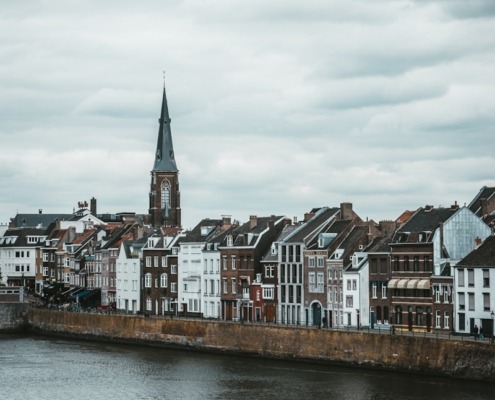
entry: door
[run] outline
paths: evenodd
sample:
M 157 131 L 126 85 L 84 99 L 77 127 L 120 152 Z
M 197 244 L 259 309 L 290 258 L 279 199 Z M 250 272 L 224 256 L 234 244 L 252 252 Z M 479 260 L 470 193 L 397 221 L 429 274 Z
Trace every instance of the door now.
M 319 303 L 314 303 L 312 306 L 312 313 L 313 325 L 320 327 L 321 325 L 321 307 Z

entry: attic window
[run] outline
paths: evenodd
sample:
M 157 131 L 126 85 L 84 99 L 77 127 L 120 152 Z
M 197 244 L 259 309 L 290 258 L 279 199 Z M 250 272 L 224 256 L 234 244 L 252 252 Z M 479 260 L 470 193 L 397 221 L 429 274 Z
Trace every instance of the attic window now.
M 407 242 L 408 236 L 409 238 L 409 233 L 407 232 L 403 232 L 405 233 L 400 233 L 397 241 L 400 243 L 404 243 Z
M 232 247 L 233 245 L 233 237 L 234 236 L 230 235 L 228 236 L 227 237 L 227 246 Z
M 431 232 L 426 231 L 424 232 L 419 233 L 419 237 L 418 241 L 421 242 L 427 242 L 430 236 Z

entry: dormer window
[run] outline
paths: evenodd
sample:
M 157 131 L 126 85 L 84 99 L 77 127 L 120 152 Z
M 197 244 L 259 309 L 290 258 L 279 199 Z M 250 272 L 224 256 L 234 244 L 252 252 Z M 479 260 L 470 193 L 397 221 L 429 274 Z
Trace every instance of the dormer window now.
M 228 235 L 227 238 L 227 246 L 232 247 L 233 245 L 233 237 L 232 235 Z
M 403 243 L 407 242 L 407 240 L 409 236 L 409 232 L 404 232 L 399 234 L 397 242 L 399 243 Z

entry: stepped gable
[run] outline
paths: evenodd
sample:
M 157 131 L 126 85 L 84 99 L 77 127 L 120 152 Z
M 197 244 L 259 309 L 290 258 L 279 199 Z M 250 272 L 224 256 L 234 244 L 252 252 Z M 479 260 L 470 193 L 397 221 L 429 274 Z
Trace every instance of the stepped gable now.
M 495 236 L 489 236 L 478 248 L 474 250 L 461 260 L 457 263 L 457 267 L 461 266 L 480 267 L 495 267 Z

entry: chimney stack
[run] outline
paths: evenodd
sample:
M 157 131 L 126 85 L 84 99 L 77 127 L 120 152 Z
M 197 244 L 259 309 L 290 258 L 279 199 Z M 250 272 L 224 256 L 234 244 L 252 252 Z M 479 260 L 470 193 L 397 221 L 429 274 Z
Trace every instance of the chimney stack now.
M 254 229 L 257 225 L 257 216 L 255 215 L 251 215 L 250 218 L 250 229 Z
M 90 201 L 90 210 L 91 214 L 96 216 L 97 214 L 97 201 L 93 196 Z

